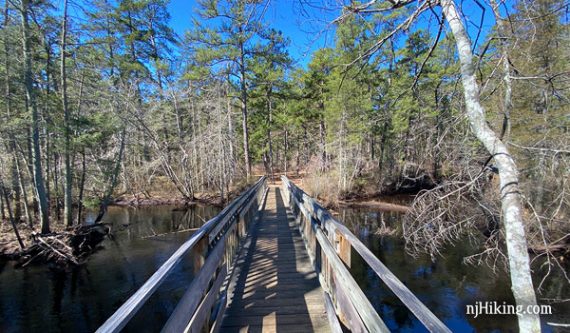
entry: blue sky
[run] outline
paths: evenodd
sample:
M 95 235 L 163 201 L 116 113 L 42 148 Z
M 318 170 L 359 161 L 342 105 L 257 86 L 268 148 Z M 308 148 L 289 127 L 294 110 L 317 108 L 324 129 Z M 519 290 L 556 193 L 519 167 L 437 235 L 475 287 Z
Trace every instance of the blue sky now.
M 333 45 L 334 32 L 327 24 L 340 13 L 340 8 L 327 11 L 302 6 L 300 0 L 272 0 L 265 16 L 265 22 L 271 27 L 281 31 L 290 39 L 291 43 L 289 48 L 290 54 L 297 63 L 304 67 L 310 59 L 311 53 L 322 47 Z M 168 8 L 171 15 L 171 26 L 181 37 L 190 28 L 191 18 L 194 14 L 196 6 L 195 0 L 171 0 Z M 482 13 L 481 9 L 476 5 L 474 0 L 458 0 L 456 5 L 465 13 L 468 30 L 473 40 L 476 36 Z M 486 33 L 490 30 L 494 23 L 492 11 L 488 7 L 485 13 L 479 45 L 484 41 Z M 431 29 L 434 36 L 437 30 Z M 429 23 L 425 22 L 419 24 L 428 25 Z
M 284 35 L 290 39 L 290 44 L 289 51 L 294 60 L 300 64 L 305 65 L 308 61 L 312 52 L 332 42 L 333 37 L 330 29 L 327 30 L 320 20 L 311 19 L 302 14 L 302 9 L 299 0 L 272 0 L 265 16 L 265 20 L 268 25 L 274 29 L 282 31 Z M 190 27 L 190 19 L 194 13 L 196 6 L 195 0 L 171 0 L 168 7 L 171 17 L 171 26 L 181 37 Z M 305 9 L 310 11 L 310 16 L 318 16 L 324 13 L 317 13 L 315 9 Z

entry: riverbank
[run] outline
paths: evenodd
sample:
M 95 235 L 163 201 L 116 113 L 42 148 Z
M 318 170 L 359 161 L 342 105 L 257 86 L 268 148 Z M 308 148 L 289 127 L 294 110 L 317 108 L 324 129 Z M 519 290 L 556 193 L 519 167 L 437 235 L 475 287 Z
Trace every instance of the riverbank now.
M 130 207 L 146 207 L 172 205 L 180 206 L 207 205 L 222 207 L 240 194 L 256 180 L 252 178 L 250 182 L 244 180 L 236 182 L 230 189 L 222 194 L 218 191 L 196 192 L 193 198 L 187 198 L 179 195 L 179 192 L 174 192 L 157 189 L 134 194 L 124 193 L 117 196 L 110 204 L 111 206 Z
M 380 199 L 371 199 L 365 199 L 361 201 L 346 201 L 340 200 L 338 205 L 342 208 L 348 207 L 349 208 L 365 208 L 372 209 L 380 211 L 390 211 L 394 212 L 407 213 L 411 208 L 407 205 L 383 201 Z

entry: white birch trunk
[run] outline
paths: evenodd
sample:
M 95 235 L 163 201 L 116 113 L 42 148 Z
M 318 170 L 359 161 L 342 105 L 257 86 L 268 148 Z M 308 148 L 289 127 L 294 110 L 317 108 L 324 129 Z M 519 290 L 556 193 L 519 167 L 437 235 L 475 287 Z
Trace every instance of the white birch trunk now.
M 484 110 L 480 103 L 479 86 L 475 77 L 471 49 L 472 45 L 466 32 L 453 0 L 441 0 L 441 5 L 446 19 L 455 38 L 461 65 L 462 80 L 467 114 L 471 128 L 476 136 L 488 151 L 494 157 L 499 173 L 503 221 L 506 239 L 512 289 L 516 303 L 526 309 L 527 306 L 536 304 L 536 298 L 531 277 L 529 258 L 522 214 L 522 206 L 519 189 L 519 183 L 516 165 L 506 146 L 486 123 Z M 519 328 L 521 332 L 541 332 L 539 315 L 526 314 L 518 316 Z

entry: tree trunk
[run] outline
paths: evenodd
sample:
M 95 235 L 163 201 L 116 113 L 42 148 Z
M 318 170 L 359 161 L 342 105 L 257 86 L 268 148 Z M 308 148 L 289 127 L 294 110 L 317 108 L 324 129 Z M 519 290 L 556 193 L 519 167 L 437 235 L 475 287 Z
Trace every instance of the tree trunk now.
M 267 96 L 268 110 L 269 119 L 267 135 L 268 136 L 269 158 L 269 166 L 271 177 L 272 182 L 274 178 L 274 167 L 273 161 L 274 157 L 273 153 L 272 132 L 271 133 L 272 121 L 272 110 L 271 91 L 271 87 L 270 89 Z
M 8 195 L 3 182 L 2 178 L 0 178 L 0 189 L 2 196 L 5 201 L 5 205 L 7 209 L 9 218 L 14 232 L 18 242 L 21 250 L 23 250 L 25 247 L 21 238 L 12 212 Z
M 81 154 L 82 156 L 82 167 L 81 176 L 79 184 L 78 206 L 77 213 L 77 224 L 81 224 L 83 205 L 83 200 L 85 184 L 86 174 L 86 159 L 85 150 L 84 148 Z
M 12 115 L 11 95 L 10 62 L 10 52 L 8 40 L 8 30 L 6 29 L 9 25 L 10 21 L 9 6 L 9 2 L 5 0 L 4 19 L 4 51 L 5 63 L 4 61 L 5 69 L 5 90 L 6 112 L 9 119 Z M 8 151 L 12 156 L 11 170 L 12 180 L 12 190 L 14 194 L 14 219 L 19 222 L 21 218 L 21 192 L 18 185 L 16 147 L 16 139 L 12 133 L 10 140 L 7 145 Z
M 326 132 L 325 123 L 323 118 L 321 118 L 319 122 L 319 136 L 321 155 L 321 161 L 320 170 L 321 172 L 325 172 L 327 168 L 327 160 L 326 139 Z M 324 113 L 324 105 L 322 109 Z
M 494 157 L 499 173 L 503 221 L 506 239 L 512 289 L 516 303 L 526 309 L 526 306 L 537 304 L 531 277 L 529 258 L 522 212 L 522 206 L 516 165 L 506 146 L 490 128 L 487 124 L 483 108 L 480 103 L 479 86 L 475 77 L 471 48 L 472 46 L 456 8 L 453 0 L 442 0 L 441 5 L 446 19 L 455 38 L 459 56 L 466 109 L 471 128 L 474 133 L 490 154 Z M 519 328 L 521 332 L 541 332 L 539 315 L 526 314 L 518 316 Z
M 288 133 L 288 129 L 286 128 L 284 132 L 284 159 L 283 157 L 284 163 L 284 169 L 285 175 L 287 175 L 288 167 L 288 156 L 289 146 Z
M 443 121 L 445 109 L 445 104 L 440 96 L 439 91 L 440 87 L 444 80 L 441 80 L 438 84 L 434 91 L 434 95 L 436 110 L 437 111 L 435 127 L 435 132 L 433 136 L 432 146 L 433 162 L 433 170 L 432 175 L 435 181 L 438 182 L 440 177 L 440 170 L 441 166 L 440 159 L 440 149 L 439 142 L 443 129 Z
M 54 151 L 53 158 L 53 173 L 52 171 L 53 178 L 53 192 L 51 198 L 48 190 L 48 200 L 53 207 L 55 202 L 55 207 L 56 219 L 59 220 L 61 219 L 60 189 L 59 185 L 61 180 L 59 176 L 60 164 L 60 154 Z M 49 173 L 48 175 L 49 167 L 49 158 L 46 153 L 46 177 L 47 181 L 46 183 L 49 187 Z M 50 144 L 46 142 L 46 148 Z
M 512 92 L 511 69 L 509 59 L 508 44 L 506 41 L 506 36 L 507 28 L 505 23 L 502 19 L 499 10 L 499 6 L 495 0 L 490 0 L 490 2 L 494 15 L 497 26 L 497 29 L 499 37 L 499 50 L 501 54 L 501 58 L 503 63 L 503 80 L 505 84 L 505 88 L 503 106 L 503 122 L 500 136 L 501 140 L 508 140 L 510 135 L 511 127 L 510 115 L 512 108 Z
M 39 132 L 39 118 L 33 81 L 32 70 L 32 61 L 30 44 L 28 11 L 29 7 L 29 0 L 21 0 L 20 7 L 22 26 L 22 32 L 24 77 L 26 97 L 26 110 L 31 111 L 32 117 L 32 135 L 33 157 L 34 181 L 37 196 L 41 228 L 41 232 L 45 234 L 50 232 L 49 222 L 48 203 L 45 189 L 45 185 L 43 176 L 41 154 Z
M 65 165 L 64 200 L 64 212 L 63 221 L 66 226 L 70 226 L 73 224 L 72 209 L 72 177 L 71 154 L 71 140 L 70 117 L 70 112 L 68 103 L 67 86 L 66 59 L 66 48 L 68 12 L 68 0 L 63 0 L 63 15 L 61 31 L 60 62 L 61 89 L 62 99 L 62 103 L 64 118 L 64 160 Z
M 243 139 L 244 157 L 245 163 L 246 175 L 248 179 L 251 175 L 251 164 L 249 146 L 248 118 L 247 90 L 246 77 L 245 51 L 243 41 L 240 45 L 240 68 L 241 76 L 240 80 L 241 98 L 242 120 Z M 241 34 L 241 27 L 240 32 Z
M 5 220 L 6 218 L 5 208 L 4 199 L 2 195 L 0 195 L 0 212 L 1 218 L 2 220 L 0 222 Z
M 102 200 L 100 205 L 99 212 L 95 220 L 95 224 L 96 223 L 100 222 L 106 212 L 111 199 L 113 193 L 117 184 L 123 158 L 126 140 L 126 135 L 127 131 L 124 127 L 121 134 L 121 140 L 118 154 L 113 172 L 110 179 L 109 186 Z
M 228 124 L 228 135 L 230 139 L 229 142 L 229 148 L 230 160 L 232 164 L 235 163 L 234 150 L 233 142 L 234 136 L 233 130 L 232 111 L 232 106 L 230 97 L 229 84 L 227 84 L 226 87 L 227 110 Z M 233 171 L 233 166 L 232 169 Z
M 20 166 L 20 162 L 17 155 L 17 151 L 15 149 L 14 154 L 14 159 L 16 167 L 17 173 L 17 180 L 20 191 L 22 193 L 24 210 L 26 217 L 27 222 L 31 229 L 33 227 L 33 218 L 28 203 L 28 197 L 26 189 L 24 182 L 22 171 Z

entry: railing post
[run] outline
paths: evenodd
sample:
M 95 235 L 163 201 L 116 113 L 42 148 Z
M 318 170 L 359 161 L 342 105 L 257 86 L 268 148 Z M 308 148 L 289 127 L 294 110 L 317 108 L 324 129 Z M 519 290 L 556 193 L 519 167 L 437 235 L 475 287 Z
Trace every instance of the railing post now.
M 380 260 L 345 226 L 336 220 L 312 198 L 292 184 L 286 177 L 282 177 L 284 187 L 290 194 L 288 198 L 290 208 L 299 220 L 299 227 L 304 237 L 306 245 L 311 256 L 320 250 L 321 254 L 312 258 L 322 284 L 329 293 L 341 319 L 353 332 L 382 331 L 389 331 L 370 302 L 359 287 L 347 268 L 351 266 L 352 248 L 388 287 L 425 326 L 431 332 L 451 332 Z M 316 218 L 313 223 L 304 216 Z M 312 237 L 316 238 L 317 244 L 312 243 Z
M 349 241 L 344 237 L 340 231 L 336 230 L 335 231 L 335 240 L 336 244 L 337 252 L 342 261 L 350 268 L 351 266 L 351 257 L 352 247 Z
M 193 266 L 194 276 L 200 271 L 203 266 L 209 251 L 209 239 L 208 234 L 205 234 L 196 244 L 192 250 Z

